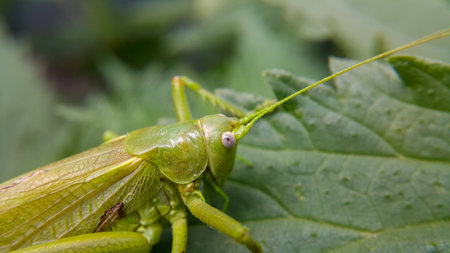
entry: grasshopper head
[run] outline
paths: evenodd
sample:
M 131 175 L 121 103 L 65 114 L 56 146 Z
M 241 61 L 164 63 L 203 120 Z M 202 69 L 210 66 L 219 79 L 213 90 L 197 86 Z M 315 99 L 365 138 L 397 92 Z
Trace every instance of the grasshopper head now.
M 221 115 L 212 115 L 201 118 L 200 120 L 205 138 L 208 157 L 208 167 L 217 183 L 221 188 L 231 172 L 234 164 L 237 146 L 237 140 L 232 132 L 236 127 L 237 119 L 228 117 Z

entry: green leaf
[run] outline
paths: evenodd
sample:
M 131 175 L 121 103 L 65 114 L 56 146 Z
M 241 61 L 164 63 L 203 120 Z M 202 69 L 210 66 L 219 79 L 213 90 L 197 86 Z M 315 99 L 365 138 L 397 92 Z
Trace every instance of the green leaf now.
M 390 66 L 378 63 L 367 65 L 337 78 L 333 84 L 319 86 L 305 94 L 297 97 L 257 124 L 240 144 L 238 154 L 251 161 L 252 167 L 238 161 L 225 189 L 230 198 L 229 214 L 251 228 L 252 235 L 261 242 L 266 252 L 444 252 L 450 251 L 450 114 L 447 107 L 450 70 L 448 65 L 410 57 L 397 57 L 391 59 L 398 73 Z M 247 252 L 246 248 L 203 225 L 189 227 L 188 252 Z M 279 100 L 310 83 L 283 71 L 274 70 L 264 73 Z M 332 59 L 330 65 L 333 73 L 355 62 L 348 60 Z M 420 96 L 431 87 L 441 91 L 433 93 L 433 97 Z M 413 70 L 402 66 L 414 66 Z
M 434 63 L 429 61 L 426 61 L 408 56 L 400 56 L 396 57 L 391 57 L 389 60 L 391 64 L 395 67 L 405 84 L 414 89 L 411 89 L 414 102 L 422 106 L 436 109 L 444 111 L 450 111 L 450 99 L 446 99 L 450 97 L 450 78 L 449 74 L 450 70 L 448 65 L 444 65 L 439 62 Z

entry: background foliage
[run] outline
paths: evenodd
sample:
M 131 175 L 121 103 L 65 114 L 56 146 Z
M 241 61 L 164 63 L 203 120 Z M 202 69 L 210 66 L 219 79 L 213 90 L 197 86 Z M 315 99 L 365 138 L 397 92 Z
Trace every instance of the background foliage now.
M 180 1 L 50 1 L 13 0 L 1 2 L 0 69 L 0 159 L 2 163 L 0 178 L 4 181 L 23 172 L 99 144 L 104 129 L 122 133 L 161 122 L 172 122 L 174 117 L 170 93 L 170 78 L 175 75 L 187 75 L 212 90 L 226 87 L 245 94 L 222 90 L 221 95 L 248 108 L 265 98 L 287 95 L 276 85 L 305 82 L 328 74 L 328 59 L 329 55 L 361 59 L 447 27 L 450 23 L 450 5 L 448 1 L 429 1 L 411 0 L 389 1 L 328 0 L 322 1 L 298 0 L 232 1 L 214 0 Z M 337 98 L 328 97 L 322 102 L 310 105 L 313 113 L 324 107 L 337 113 L 326 118 L 331 127 L 315 133 L 304 120 L 309 110 L 301 101 L 286 105 L 280 113 L 261 123 L 238 149 L 240 154 L 255 164 L 250 168 L 238 162 L 225 191 L 231 196 L 230 214 L 250 226 L 266 248 L 275 252 L 368 250 L 407 252 L 412 248 L 419 252 L 449 250 L 448 232 L 450 179 L 448 162 L 449 124 L 445 95 L 448 90 L 448 68 L 440 67 L 443 78 L 433 77 L 435 82 L 444 87 L 440 90 L 441 102 L 430 99 L 416 100 L 408 90 L 381 90 L 395 98 L 391 102 L 405 101 L 430 109 L 415 113 L 427 116 L 427 127 L 406 135 L 395 131 L 410 130 L 409 125 L 388 117 L 373 116 L 381 125 L 384 119 L 397 127 L 387 134 L 381 130 L 368 131 L 365 127 L 372 126 L 364 109 L 350 109 L 369 101 L 377 101 L 377 94 L 370 93 L 364 76 L 352 76 L 340 82 L 351 83 L 362 80 L 356 103 L 349 94 L 341 93 L 347 87 L 336 82 Z M 232 247 L 245 253 L 245 249 L 193 220 L 190 232 L 189 247 L 192 252 L 225 252 Z M 404 52 L 450 62 L 448 39 L 430 43 Z M 218 111 L 191 95 L 189 99 L 196 117 Z M 364 141 L 356 142 L 342 150 L 343 137 L 353 134 L 363 136 Z M 379 188 L 373 190 L 374 197 L 361 187 L 371 178 Z M 305 133 L 325 138 L 318 147 L 316 141 L 305 142 Z M 166 234 L 158 248 L 167 250 L 170 244 L 170 235 Z M 265 69 L 284 69 L 295 75 L 277 71 L 266 72 L 266 79 L 261 74 Z M 377 77 L 380 70 L 370 67 L 366 75 Z M 267 152 L 268 159 L 258 159 L 253 152 Z M 325 153 L 335 166 L 321 164 Z M 380 169 L 376 164 L 385 163 L 387 158 L 394 165 Z M 373 149 L 379 135 L 386 143 Z M 400 76 L 406 81 L 415 76 L 408 73 Z M 314 172 L 319 176 L 312 180 L 307 176 Z M 392 173 L 398 173 L 400 179 L 392 179 Z M 390 110 L 394 115 L 405 108 Z M 336 108 L 338 101 L 348 105 Z M 321 88 L 314 92 L 332 92 Z M 341 61 L 332 65 L 338 69 Z M 213 200 L 219 207 L 221 200 Z M 401 64 L 395 67 L 401 73 Z M 427 68 L 435 71 L 436 65 Z

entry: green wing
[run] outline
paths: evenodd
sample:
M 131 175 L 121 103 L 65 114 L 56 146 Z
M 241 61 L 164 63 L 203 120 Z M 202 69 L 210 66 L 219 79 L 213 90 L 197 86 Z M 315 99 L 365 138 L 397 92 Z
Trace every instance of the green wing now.
M 119 202 L 123 202 L 125 212 L 129 213 L 135 210 L 140 204 L 149 201 L 161 187 L 160 173 L 152 164 L 125 151 L 124 144 L 125 136 L 73 156 L 37 169 L 0 185 L 0 251 L 8 250 L 54 240 L 63 237 L 86 233 L 93 232 L 97 226 L 102 215 L 110 208 Z

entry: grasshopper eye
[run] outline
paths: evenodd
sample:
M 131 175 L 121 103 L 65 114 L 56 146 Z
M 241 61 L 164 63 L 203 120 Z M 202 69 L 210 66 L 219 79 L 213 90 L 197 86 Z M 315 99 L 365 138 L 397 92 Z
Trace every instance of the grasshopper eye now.
M 228 131 L 222 134 L 222 145 L 226 148 L 230 148 L 234 147 L 235 143 L 236 143 L 236 139 L 233 133 Z

